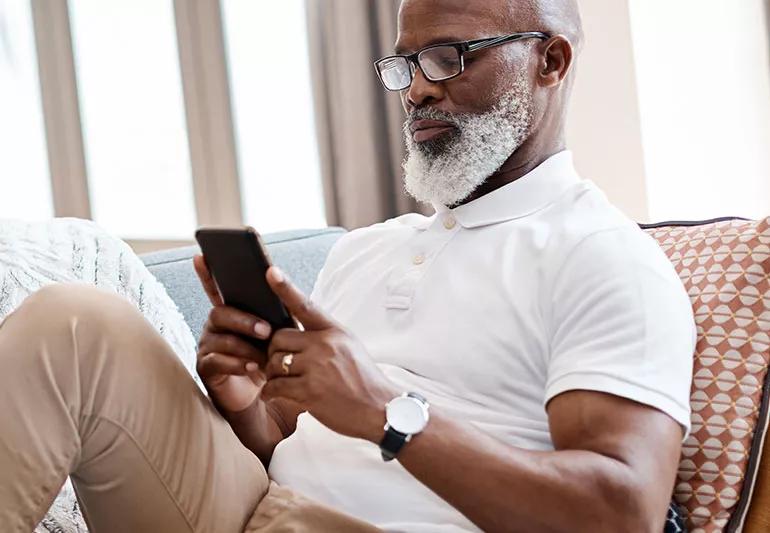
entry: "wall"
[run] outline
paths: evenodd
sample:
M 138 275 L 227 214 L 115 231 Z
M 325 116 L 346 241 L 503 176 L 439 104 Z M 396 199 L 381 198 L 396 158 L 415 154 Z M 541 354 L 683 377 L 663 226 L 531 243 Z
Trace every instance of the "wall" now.
M 739 215 L 756 218 L 770 215 L 770 61 L 766 16 L 762 0 L 630 0 L 630 7 L 639 91 L 648 193 L 651 215 L 655 219 L 700 219 L 726 215 Z
M 568 144 L 575 154 L 577 168 L 584 178 L 591 179 L 605 191 L 613 203 L 635 220 L 644 221 L 648 220 L 648 204 L 646 194 L 644 157 L 642 150 L 641 126 L 628 5 L 626 1 L 610 0 L 579 0 L 586 36 L 585 46 L 579 58 L 576 84 L 574 90 L 568 130 Z
M 770 214 L 770 46 L 763 0 L 579 0 L 588 40 L 580 60 L 567 137 L 582 175 L 600 185 L 615 204 L 635 220 L 703 219 L 734 214 L 758 219 Z

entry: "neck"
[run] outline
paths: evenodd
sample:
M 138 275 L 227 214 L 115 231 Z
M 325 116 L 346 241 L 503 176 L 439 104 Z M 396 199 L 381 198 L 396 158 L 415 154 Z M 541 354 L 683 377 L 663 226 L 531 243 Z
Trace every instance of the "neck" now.
M 539 166 L 550 157 L 566 149 L 566 143 L 563 134 L 552 136 L 548 139 L 543 139 L 534 132 L 520 148 L 515 151 L 503 165 L 467 198 L 452 207 L 456 207 L 467 204 L 517 180 L 526 175 Z

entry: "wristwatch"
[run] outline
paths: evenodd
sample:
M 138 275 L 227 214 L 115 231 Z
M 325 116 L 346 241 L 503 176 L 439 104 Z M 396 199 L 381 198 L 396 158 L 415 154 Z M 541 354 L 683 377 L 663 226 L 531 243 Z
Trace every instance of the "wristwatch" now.
M 393 460 L 405 444 L 410 441 L 413 436 L 423 431 L 429 420 L 429 404 L 425 398 L 415 392 L 409 392 L 396 397 L 386 405 L 386 423 L 384 427 L 385 433 L 380 445 L 383 460 L 387 462 Z

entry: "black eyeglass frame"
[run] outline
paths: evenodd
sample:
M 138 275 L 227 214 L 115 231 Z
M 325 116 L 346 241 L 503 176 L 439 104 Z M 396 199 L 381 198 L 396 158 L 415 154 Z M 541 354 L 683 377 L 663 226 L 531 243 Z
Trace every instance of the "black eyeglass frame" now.
M 435 83 L 450 80 L 463 74 L 465 67 L 465 59 L 464 54 L 526 39 L 536 38 L 543 40 L 551 39 L 548 34 L 541 32 L 520 32 L 502 36 L 464 41 L 435 44 L 426 47 L 411 54 L 398 54 L 384 57 L 374 62 L 375 70 L 381 83 L 386 90 L 396 92 L 404 90 L 410 87 L 414 80 L 414 75 L 418 67 L 422 70 L 423 74 L 428 81 Z M 420 65 L 419 56 L 429 50 L 441 47 L 452 47 L 457 50 L 460 61 L 460 69 L 458 73 L 446 77 L 435 79 L 427 75 Z M 402 57 L 407 61 L 409 68 L 410 83 L 401 89 L 391 89 L 387 87 L 382 77 L 379 65 L 386 61 Z

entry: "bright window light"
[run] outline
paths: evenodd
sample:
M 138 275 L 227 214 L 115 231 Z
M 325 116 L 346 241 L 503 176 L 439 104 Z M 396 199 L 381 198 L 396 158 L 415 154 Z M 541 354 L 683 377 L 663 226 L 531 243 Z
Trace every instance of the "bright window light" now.
M 196 223 L 189 153 L 172 0 L 69 0 L 92 208 L 95 222 L 123 237 L 142 239 L 192 238 Z
M 46 147 L 45 133 L 40 94 L 37 61 L 30 7 L 30 1 L 0 0 L 0 217 L 5 218 L 15 218 L 27 220 L 38 220 L 53 216 L 53 206 Z
M 637 70 L 644 150 L 651 218 L 655 220 L 700 219 L 733 215 L 755 218 L 770 216 L 770 59 L 764 0 L 631 0 L 630 6 Z
M 223 0 L 223 11 L 241 180 L 242 199 L 246 221 L 262 232 L 299 228 L 314 228 L 326 226 L 313 112 L 304 0 L 283 0 L 279 2 L 259 2 L 252 0 Z

